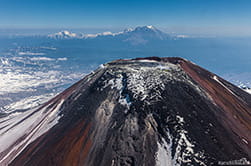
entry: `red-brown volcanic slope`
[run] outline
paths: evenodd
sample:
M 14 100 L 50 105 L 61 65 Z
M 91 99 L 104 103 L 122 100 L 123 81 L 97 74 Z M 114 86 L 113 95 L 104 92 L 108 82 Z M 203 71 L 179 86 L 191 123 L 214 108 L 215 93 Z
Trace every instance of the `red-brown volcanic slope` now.
M 215 76 L 215 75 L 190 62 L 184 60 L 179 62 L 181 66 L 189 75 L 195 81 L 201 86 L 203 87 L 213 100 L 218 107 L 220 107 L 222 112 L 214 112 L 218 119 L 232 135 L 235 139 L 236 143 L 240 145 L 249 155 L 251 158 L 251 108 L 250 106 L 251 102 L 251 98 L 248 94 L 246 99 L 236 95 L 235 91 L 242 93 L 239 89 L 236 88 L 232 89 L 228 88 L 229 83 L 219 77 L 217 77 L 222 84 L 212 78 Z
M 91 88 L 93 84 L 98 84 L 94 81 L 103 73 L 99 71 L 100 73 L 96 74 L 93 81 L 88 83 L 89 79 L 86 78 L 64 92 L 49 102 L 53 102 L 63 98 L 67 101 L 63 108 L 64 117 L 60 119 L 60 123 L 48 131 L 38 138 L 32 143 L 21 153 L 16 158 L 10 165 L 57 165 L 61 166 L 78 165 L 83 165 L 86 163 L 96 163 L 92 165 L 98 165 L 96 160 L 99 158 L 99 154 L 105 156 L 109 154 L 106 150 L 97 151 L 99 144 L 103 144 L 99 140 L 100 125 L 107 125 L 95 121 L 95 110 L 100 107 L 95 105 L 96 102 L 102 99 L 102 101 L 106 99 L 105 93 L 96 92 Z M 151 60 L 161 62 L 169 62 L 179 66 L 189 75 L 194 82 L 196 84 L 203 89 L 211 100 L 214 106 L 218 107 L 218 109 L 213 111 L 214 115 L 237 145 L 251 158 L 251 96 L 228 82 L 198 66 L 186 60 L 179 58 L 162 58 L 152 57 L 150 58 L 141 58 L 135 60 Z M 100 155 L 100 161 L 104 165 L 108 165 L 114 162 L 110 156 L 104 158 Z M 146 137 L 145 140 L 149 140 L 149 144 L 156 146 L 158 145 L 150 139 L 151 132 L 140 137 Z M 79 95 L 77 94 L 81 94 L 85 100 L 73 101 L 72 99 Z M 132 165 L 135 161 L 127 159 L 128 165 Z M 75 110 L 81 109 L 86 111 L 82 113 Z M 155 147 L 148 151 L 154 152 L 157 148 Z M 155 164 L 149 159 L 148 165 Z M 104 143 L 109 147 L 109 141 Z M 108 135 L 107 137 L 113 139 L 113 137 Z M 93 154 L 96 158 L 92 158 Z

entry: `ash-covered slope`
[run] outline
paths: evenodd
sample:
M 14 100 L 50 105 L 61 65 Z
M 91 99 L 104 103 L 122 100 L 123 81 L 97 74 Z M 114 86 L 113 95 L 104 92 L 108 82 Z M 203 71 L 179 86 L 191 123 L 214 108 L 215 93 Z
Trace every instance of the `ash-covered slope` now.
M 15 115 L 9 115 L 0 119 L 0 143 L 5 145 L 0 148 L 0 165 L 54 165 L 98 165 L 133 165 L 137 166 L 144 165 L 148 166 L 159 165 L 163 166 L 176 165 L 214 165 L 221 161 L 237 160 L 243 158 L 250 161 L 251 155 L 251 95 L 213 74 L 186 60 L 178 58 L 154 58 L 149 58 L 130 60 L 120 60 L 109 63 L 98 69 L 44 105 L 40 108 Z

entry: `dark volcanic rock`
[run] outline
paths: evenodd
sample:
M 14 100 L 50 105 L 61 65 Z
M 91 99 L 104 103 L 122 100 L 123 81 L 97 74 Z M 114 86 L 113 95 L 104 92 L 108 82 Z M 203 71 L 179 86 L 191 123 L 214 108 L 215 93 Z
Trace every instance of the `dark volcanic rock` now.
M 144 165 L 148 166 L 159 165 L 215 165 L 220 161 L 238 160 L 242 158 L 250 161 L 251 155 L 251 96 L 235 86 L 215 75 L 186 60 L 178 58 L 162 58 L 152 57 L 130 60 L 120 60 L 109 63 L 98 69 L 38 109 L 27 111 L 11 118 L 3 117 L 0 122 L 0 142 L 6 141 L 6 145 L 0 149 L 0 161 L 1 165 L 45 165 L 100 165 L 137 166 Z M 18 118 L 13 125 L 7 122 Z M 12 134 L 15 130 L 18 134 Z

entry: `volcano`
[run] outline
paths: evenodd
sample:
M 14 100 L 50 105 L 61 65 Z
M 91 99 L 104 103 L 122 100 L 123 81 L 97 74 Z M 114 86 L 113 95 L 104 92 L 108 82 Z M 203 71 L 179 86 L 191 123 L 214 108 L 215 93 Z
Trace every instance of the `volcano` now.
M 216 165 L 220 162 L 242 161 L 249 162 L 251 158 L 251 95 L 216 75 L 187 60 L 179 58 L 166 58 L 151 57 L 128 60 L 117 60 L 103 65 L 66 90 L 38 108 L 30 110 L 17 111 L 13 113 L 0 115 L 0 165 L 24 166 L 78 166 L 82 165 L 93 166 L 139 166 L 206 165 Z

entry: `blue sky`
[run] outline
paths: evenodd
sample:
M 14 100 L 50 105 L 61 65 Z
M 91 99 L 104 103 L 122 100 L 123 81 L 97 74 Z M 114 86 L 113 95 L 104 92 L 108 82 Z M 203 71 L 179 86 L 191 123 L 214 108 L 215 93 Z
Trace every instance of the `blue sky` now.
M 199 31 L 207 33 L 222 32 L 226 30 L 229 33 L 236 33 L 246 31 L 251 34 L 251 4 L 251 0 L 150 0 L 85 0 L 0 0 L 0 28 L 108 28 L 112 29 L 128 27 L 132 27 L 140 25 L 154 25 L 170 31 L 180 31 L 193 33 Z

